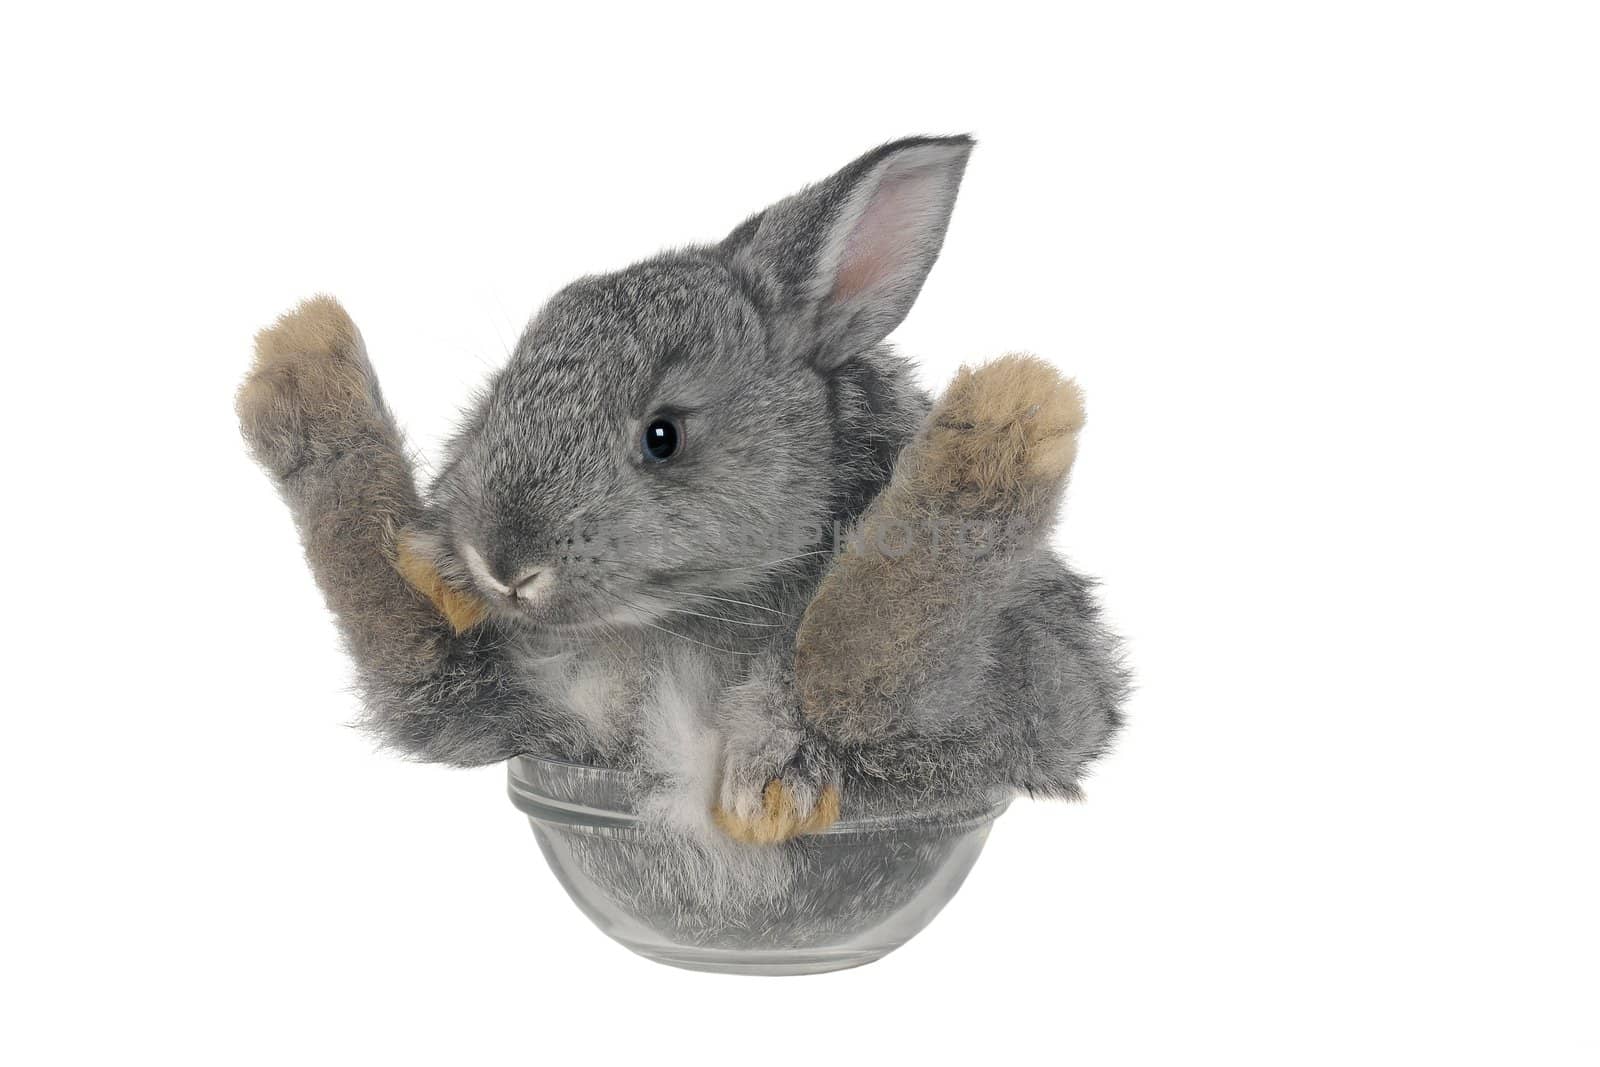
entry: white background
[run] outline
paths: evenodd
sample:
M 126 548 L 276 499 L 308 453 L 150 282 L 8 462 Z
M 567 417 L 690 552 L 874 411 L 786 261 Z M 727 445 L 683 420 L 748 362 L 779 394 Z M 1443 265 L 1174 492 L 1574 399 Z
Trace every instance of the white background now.
M 991 1062 L 1596 1062 L 1596 449 L 1600 39 L 1585 4 L 1502 3 L 832 5 L 606 6 L 591 15 L 461 7 L 27 5 L 0 30 L 6 584 L 0 1053 L 8 1063 L 83 1062 L 93 1054 L 171 1062 Z M 415 445 L 428 454 L 536 306 L 566 279 L 724 232 L 754 210 L 896 135 L 960 131 L 980 137 L 941 262 L 896 339 L 937 386 L 963 361 L 1023 348 L 1048 355 L 1086 387 L 1091 415 L 1059 543 L 1102 587 L 1140 678 L 1126 734 L 1077 806 L 1015 805 L 961 895 L 927 932 L 879 965 L 826 977 L 761 981 L 675 972 L 633 957 L 588 926 L 549 874 L 495 767 L 465 772 L 401 764 L 352 731 L 347 671 L 282 507 L 240 447 L 230 405 L 256 329 L 305 294 L 335 292 L 355 316 Z

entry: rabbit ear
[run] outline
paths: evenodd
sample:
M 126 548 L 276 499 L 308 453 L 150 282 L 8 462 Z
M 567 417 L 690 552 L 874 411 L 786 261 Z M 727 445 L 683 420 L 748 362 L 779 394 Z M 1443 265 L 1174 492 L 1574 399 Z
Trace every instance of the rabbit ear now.
M 772 314 L 790 317 L 803 332 L 819 366 L 829 370 L 883 340 L 905 318 L 939 253 L 973 140 L 966 136 L 938 138 L 912 138 L 890 143 L 866 154 L 826 180 L 772 206 L 734 231 L 722 246 L 736 268 L 754 275 L 760 290 L 768 294 Z

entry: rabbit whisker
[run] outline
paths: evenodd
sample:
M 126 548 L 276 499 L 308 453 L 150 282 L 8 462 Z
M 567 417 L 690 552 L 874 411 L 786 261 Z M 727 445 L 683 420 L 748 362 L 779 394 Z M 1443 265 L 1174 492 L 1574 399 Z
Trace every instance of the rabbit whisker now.
M 766 612 L 790 619 L 797 618 L 794 615 L 766 605 L 725 597 L 684 590 L 676 590 L 677 594 L 696 598 L 717 601 Z
M 736 572 L 775 569 L 782 565 L 814 557 L 833 555 L 831 548 L 822 550 L 810 551 L 779 559 L 755 564 L 721 567 L 675 568 L 675 573 L 692 574 L 731 574 Z
M 780 624 L 767 622 L 760 622 L 707 614 L 679 608 L 664 608 L 663 610 L 673 613 L 693 616 L 727 624 L 740 625 L 764 628 L 774 628 Z
M 644 617 L 647 613 L 645 609 L 624 599 L 620 595 L 596 586 L 596 590 L 610 597 L 635 612 L 640 616 L 637 620 L 640 624 L 695 645 L 727 654 L 755 656 L 762 653 L 734 649 L 730 649 L 700 641 L 687 635 L 657 624 Z

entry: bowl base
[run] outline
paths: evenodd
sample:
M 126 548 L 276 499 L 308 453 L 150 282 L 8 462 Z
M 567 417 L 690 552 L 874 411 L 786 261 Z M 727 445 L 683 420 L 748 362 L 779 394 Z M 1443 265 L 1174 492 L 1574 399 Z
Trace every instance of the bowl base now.
M 676 946 L 637 945 L 624 943 L 631 951 L 655 962 L 683 969 L 714 973 L 765 976 L 789 976 L 819 974 L 862 966 L 879 960 L 896 946 L 779 951 L 752 951 L 701 949 Z
M 1004 795 L 971 797 L 968 806 L 934 806 L 857 814 L 813 835 L 778 846 L 741 845 L 715 829 L 703 808 L 697 822 L 681 826 L 642 815 L 636 810 L 655 785 L 618 770 L 522 756 L 510 762 L 509 791 L 514 804 L 528 817 L 539 847 L 569 896 L 601 931 L 636 954 L 668 966 L 711 973 L 778 976 L 820 974 L 873 963 L 921 931 L 957 891 L 981 850 L 993 821 L 1007 805 Z

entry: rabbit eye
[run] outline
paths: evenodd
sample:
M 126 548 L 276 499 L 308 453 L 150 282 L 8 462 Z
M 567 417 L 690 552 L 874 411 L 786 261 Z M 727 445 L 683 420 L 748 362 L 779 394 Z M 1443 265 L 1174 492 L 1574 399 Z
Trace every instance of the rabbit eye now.
M 684 435 L 681 426 L 676 419 L 665 416 L 656 416 L 647 425 L 643 433 L 642 446 L 645 459 L 651 462 L 663 462 L 672 458 L 681 450 Z

